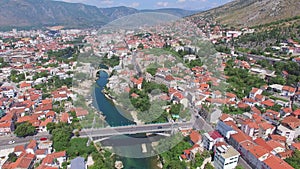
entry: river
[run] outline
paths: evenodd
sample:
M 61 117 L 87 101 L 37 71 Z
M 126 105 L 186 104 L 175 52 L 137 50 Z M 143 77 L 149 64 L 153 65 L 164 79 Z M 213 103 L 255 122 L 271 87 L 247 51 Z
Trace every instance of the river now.
M 119 154 L 124 154 L 125 157 L 119 156 L 116 158 L 122 161 L 125 169 L 160 169 L 156 166 L 158 162 L 157 157 L 139 158 L 128 158 L 133 154 L 142 154 L 142 149 L 140 144 L 132 145 L 125 145 L 125 146 L 113 144 L 114 141 L 118 139 L 123 139 L 124 143 L 133 141 L 127 136 L 121 136 L 117 137 L 114 137 L 101 143 L 103 145 L 107 144 L 107 146 L 112 146 L 108 144 L 112 144 L 114 152 L 123 152 Z M 105 96 L 102 92 L 103 88 L 107 84 L 109 76 L 105 71 L 100 71 L 99 77 L 96 82 L 98 86 L 95 89 L 95 100 L 94 104 L 97 104 L 97 108 L 102 112 L 105 117 L 106 122 L 111 126 L 117 126 L 132 125 L 136 124 L 136 123 L 126 118 L 119 112 L 111 101 L 107 98 Z

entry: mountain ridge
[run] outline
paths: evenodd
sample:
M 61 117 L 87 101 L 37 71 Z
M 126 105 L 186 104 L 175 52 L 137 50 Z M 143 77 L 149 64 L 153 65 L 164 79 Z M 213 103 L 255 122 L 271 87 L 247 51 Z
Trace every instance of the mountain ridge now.
M 137 13 L 142 12 L 159 12 L 173 14 L 182 17 L 196 13 L 196 11 L 189 11 L 181 9 L 174 9 L 143 10 L 136 10 L 138 9 L 123 6 L 107 8 L 99 8 L 95 6 L 78 3 L 71 3 L 59 1 L 47 0 L 0 0 L 0 28 L 27 27 L 39 27 L 56 26 L 60 25 L 69 28 L 89 28 L 100 27 L 114 20 L 128 15 Z

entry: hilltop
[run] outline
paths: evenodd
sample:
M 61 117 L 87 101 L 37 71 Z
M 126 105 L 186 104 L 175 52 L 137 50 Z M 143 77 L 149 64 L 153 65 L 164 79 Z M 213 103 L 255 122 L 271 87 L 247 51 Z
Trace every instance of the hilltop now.
M 254 26 L 285 19 L 294 17 L 300 15 L 300 9 L 299 11 L 300 1 L 298 0 L 235 0 L 219 7 L 203 12 L 190 16 L 195 19 L 200 18 L 204 18 L 219 22 L 224 25 L 233 26 L 235 27 Z

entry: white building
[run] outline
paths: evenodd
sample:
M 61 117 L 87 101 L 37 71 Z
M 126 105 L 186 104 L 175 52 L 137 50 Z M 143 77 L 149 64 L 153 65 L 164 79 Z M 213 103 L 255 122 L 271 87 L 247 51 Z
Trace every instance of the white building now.
M 235 169 L 235 168 L 237 165 L 239 159 L 240 153 L 231 146 L 227 146 L 223 145 L 216 148 L 216 150 L 214 160 L 214 165 L 216 169 Z
M 286 143 L 287 141 L 287 143 L 291 143 L 293 140 L 295 136 L 295 131 L 288 128 L 282 125 L 279 125 L 277 128 L 276 133 L 282 136 L 285 136 L 287 139 Z

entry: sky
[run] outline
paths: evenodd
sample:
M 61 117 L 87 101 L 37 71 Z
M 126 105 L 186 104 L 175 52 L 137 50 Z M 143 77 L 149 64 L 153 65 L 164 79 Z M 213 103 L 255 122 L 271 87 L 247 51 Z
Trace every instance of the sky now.
M 82 3 L 90 5 L 93 5 L 102 8 L 110 7 L 123 6 L 132 7 L 138 9 L 148 9 L 169 8 L 177 8 L 193 10 L 200 10 L 207 9 L 219 6 L 228 2 L 232 0 L 59 0 L 62 1 L 74 3 Z

